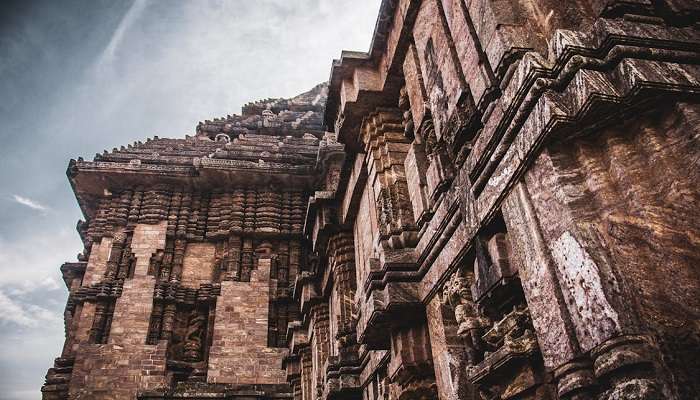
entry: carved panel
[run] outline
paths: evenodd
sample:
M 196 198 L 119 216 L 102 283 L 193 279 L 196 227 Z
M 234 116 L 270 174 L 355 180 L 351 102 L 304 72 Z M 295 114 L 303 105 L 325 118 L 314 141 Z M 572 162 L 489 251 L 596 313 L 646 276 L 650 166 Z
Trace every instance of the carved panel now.
M 445 285 L 443 292 L 443 300 L 452 307 L 457 325 L 457 335 L 461 337 L 466 357 L 466 378 L 483 397 L 490 398 L 494 397 L 505 399 L 513 398 L 542 399 L 555 397 L 551 377 L 545 370 L 529 310 L 515 268 L 511 259 L 509 237 L 502 220 L 497 216 L 474 240 L 473 250 L 465 260 L 470 267 L 457 270 Z
M 391 248 L 398 249 L 415 246 L 417 230 L 406 179 L 404 164 L 409 147 L 409 141 L 404 137 L 402 121 L 397 109 L 381 109 L 367 117 L 363 126 L 363 139 L 367 155 L 368 183 L 373 191 L 379 223 L 378 227 L 381 239 Z

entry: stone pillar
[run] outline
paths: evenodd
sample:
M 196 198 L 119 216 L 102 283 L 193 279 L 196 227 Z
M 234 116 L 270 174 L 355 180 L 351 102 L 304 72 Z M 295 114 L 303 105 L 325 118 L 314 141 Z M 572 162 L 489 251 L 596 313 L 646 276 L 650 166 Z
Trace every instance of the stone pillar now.
M 407 400 L 433 398 L 437 398 L 437 388 L 434 375 L 432 351 L 427 322 L 423 316 L 422 321 L 419 316 L 408 326 L 395 328 L 391 334 L 391 356 L 387 370 L 388 376 L 391 382 L 390 391 L 393 399 Z
M 165 370 L 166 366 L 165 352 L 167 347 L 165 341 L 155 345 L 146 345 L 153 304 L 155 277 L 147 275 L 149 263 L 152 255 L 164 248 L 166 222 L 154 225 L 140 224 L 136 225 L 132 247 L 137 260 L 133 278 L 128 278 L 124 283 L 121 295 L 116 301 L 107 344 L 91 344 L 81 340 L 77 352 L 69 393 L 71 398 L 109 399 L 118 398 L 134 398 L 139 390 L 148 390 L 163 386 L 167 383 Z M 83 307 L 83 313 L 95 308 L 95 304 L 86 303 Z M 83 336 L 87 324 L 84 320 L 84 328 L 79 330 L 79 336 Z
M 301 381 L 300 377 L 290 380 L 290 384 L 292 387 L 293 399 L 296 400 L 302 400 L 302 392 Z
M 347 361 L 348 357 L 356 357 L 356 354 L 344 354 L 348 352 L 357 352 L 356 343 L 357 345 L 355 328 L 356 322 L 355 316 L 356 312 L 356 306 L 354 302 L 356 289 L 354 265 L 350 261 L 337 266 L 334 271 L 334 302 L 337 303 L 334 316 L 336 326 L 334 339 L 336 343 L 336 354 Z
M 404 162 L 404 168 L 414 216 L 419 227 L 430 217 L 431 211 L 426 176 L 429 163 L 427 158 L 424 139 L 421 130 L 416 130 L 411 108 L 411 94 L 415 101 L 419 101 L 422 106 L 424 89 L 421 81 L 417 81 L 418 73 L 414 60 L 415 49 L 412 45 L 404 62 L 404 73 L 410 75 L 406 80 L 406 85 L 401 91 L 399 99 L 399 107 L 403 112 L 404 135 L 408 138 L 413 138 Z
M 319 304 L 313 305 L 309 313 L 311 320 L 312 337 L 310 338 L 310 342 L 313 364 L 312 390 L 314 399 L 322 398 L 324 389 L 326 364 L 328 359 L 330 348 L 329 315 L 328 304 L 322 302 Z
M 521 183 L 514 187 L 502 207 L 503 216 L 508 226 L 508 231 L 511 238 L 510 243 L 514 261 L 519 264 L 519 275 L 546 368 L 554 371 L 558 386 L 558 394 L 560 398 L 588 398 L 593 382 L 593 375 L 591 365 L 578 343 L 557 274 L 557 267 L 550 253 L 541 231 L 540 222 L 534 209 L 526 186 Z
M 376 212 L 380 220 L 379 229 L 380 238 L 392 249 L 400 249 L 413 247 L 417 239 L 417 230 L 409 193 L 404 163 L 411 144 L 404 135 L 401 113 L 396 109 L 380 109 L 367 116 L 362 131 L 362 138 L 367 156 L 368 183 L 372 189 L 377 208 Z
M 474 391 L 466 376 L 467 358 L 465 346 L 461 338 L 458 334 L 458 324 L 454 316 L 454 312 L 446 306 L 437 294 L 431 299 L 426 308 L 431 347 L 435 368 L 435 377 L 439 398 L 447 400 L 464 400 L 473 398 Z
M 359 377 L 355 371 L 359 364 L 358 352 L 359 346 L 356 339 L 356 313 L 357 308 L 355 304 L 356 282 L 353 240 L 352 233 L 342 232 L 331 236 L 328 245 L 328 267 L 333 281 L 329 297 L 330 315 L 330 355 L 328 359 L 328 367 L 324 372 L 324 398 L 351 398 L 358 395 L 360 390 Z
M 301 376 L 302 400 L 314 400 L 314 396 L 315 391 L 312 384 L 313 378 L 313 363 L 312 359 L 311 350 L 309 347 L 305 347 L 299 351 L 301 361 Z
M 528 303 L 544 287 L 552 286 L 556 295 L 558 307 L 541 308 L 559 313 L 564 323 L 572 350 L 569 355 L 550 364 L 558 374 L 576 371 L 579 377 L 575 379 L 560 377 L 560 393 L 564 394 L 571 386 L 568 382 L 583 382 L 593 375 L 603 398 L 627 398 L 684 397 L 697 390 L 696 370 L 687 368 L 695 361 L 687 355 L 700 348 L 696 333 L 700 304 L 696 295 L 700 287 L 693 273 L 698 257 L 692 238 L 698 235 L 697 208 L 688 205 L 698 203 L 697 172 L 677 173 L 687 168 L 686 159 L 695 147 L 700 109 L 697 105 L 678 103 L 658 107 L 653 113 L 637 115 L 587 135 L 548 145 L 537 157 L 523 179 L 521 194 L 511 193 L 504 209 L 505 222 L 527 242 L 532 236 L 517 226 L 539 226 L 541 237 L 540 252 L 547 263 L 521 256 L 527 270 L 537 271 L 548 265 L 546 280 L 530 276 Z M 593 368 L 581 376 L 580 356 L 589 356 Z M 548 313 L 530 307 L 533 315 Z M 569 369 L 564 364 L 577 361 Z
M 355 334 L 355 319 L 354 315 L 356 312 L 355 299 L 356 285 L 356 275 L 354 261 L 355 253 L 352 233 L 342 233 L 334 236 L 330 239 L 329 249 L 333 280 L 333 289 L 336 306 L 332 311 L 335 321 L 336 328 L 334 330 L 338 338 L 344 337 Z

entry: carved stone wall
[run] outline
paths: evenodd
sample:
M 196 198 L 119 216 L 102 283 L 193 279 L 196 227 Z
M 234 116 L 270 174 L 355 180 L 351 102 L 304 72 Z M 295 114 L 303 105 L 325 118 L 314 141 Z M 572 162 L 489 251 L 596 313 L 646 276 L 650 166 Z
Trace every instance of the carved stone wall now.
M 698 126 L 700 122 L 700 7 L 695 1 L 383 0 L 369 52 L 345 52 L 333 64 L 329 82 L 292 99 L 270 99 L 246 105 L 242 114 L 200 122 L 196 136 L 183 139 L 152 139 L 69 164 L 68 175 L 87 221 L 77 224 L 85 249 L 78 261 L 61 266 L 70 295 L 66 309 L 66 343 L 43 387 L 44 398 L 259 398 L 396 400 L 401 399 L 693 399 L 697 391 L 700 303 L 698 227 Z
M 551 150 L 543 154 L 525 178 L 532 206 L 541 224 L 542 234 L 555 265 L 564 301 L 573 324 L 573 332 L 582 349 L 596 355 L 601 347 L 605 349 L 594 362 L 594 375 L 605 380 L 619 369 L 624 369 L 650 391 L 683 398 L 696 390 L 688 374 L 694 374 L 693 361 L 686 357 L 700 346 L 693 338 L 694 324 L 688 319 L 697 314 L 699 306 L 693 293 L 698 291 L 698 282 L 691 266 L 699 256 L 692 242 L 698 226 L 692 204 L 697 202 L 698 193 L 694 187 L 695 171 L 680 175 L 674 174 L 687 163 L 678 156 L 689 152 L 697 140 L 698 106 L 691 104 L 679 103 L 656 108 L 654 112 L 621 121 L 584 137 L 552 145 Z M 639 355 L 633 362 L 611 361 L 618 345 Z M 661 383 L 670 372 L 678 383 L 677 392 Z M 618 344 L 608 343 L 621 336 L 629 338 Z M 611 381 L 612 392 L 622 390 Z M 552 210 L 556 210 L 558 218 L 552 219 Z
M 185 392 L 207 397 L 228 393 L 250 396 L 292 395 L 280 365 L 287 354 L 287 325 L 298 318 L 298 306 L 292 301 L 290 286 L 306 266 L 303 239 L 304 215 L 319 143 L 318 124 L 325 87 L 314 88 L 317 95 L 295 98 L 290 114 L 278 109 L 283 116 L 301 115 L 299 123 L 276 127 L 290 134 L 276 137 L 272 131 L 256 132 L 253 124 L 243 132 L 223 130 L 229 141 L 209 138 L 213 124 L 201 124 L 198 137 L 182 139 L 153 139 L 97 155 L 95 161 L 72 161 L 67 172 L 87 220 L 77 225 L 85 247 L 78 263 L 67 263 L 62 269 L 70 294 L 66 310 L 66 346 L 48 374 L 43 391 L 46 399 L 85 398 L 171 398 Z M 243 121 L 256 120 L 251 113 Z
M 356 248 L 358 335 L 362 390 L 366 399 L 401 398 L 406 392 L 396 389 L 404 370 L 418 382 L 420 375 L 403 356 L 402 335 L 427 323 L 435 383 L 440 399 L 498 398 L 692 398 L 694 384 L 687 381 L 697 368 L 678 349 L 696 353 L 698 303 L 686 296 L 698 290 L 698 277 L 692 272 L 698 249 L 692 238 L 697 234 L 695 171 L 678 175 L 697 159 L 696 131 L 698 83 L 698 5 L 691 2 L 587 2 L 515 1 L 409 0 L 383 3 L 372 46 L 366 56 L 345 53 L 332 69 L 325 122 L 346 146 L 345 193 L 336 197 L 340 227 L 352 226 Z M 386 239 L 396 220 L 390 196 L 382 196 L 382 184 L 395 159 L 403 165 L 398 175 L 407 189 L 400 191 L 413 218 L 412 239 L 407 246 L 392 246 Z M 680 281 L 671 288 L 663 284 L 672 276 Z
M 213 342 L 210 350 L 207 382 L 214 383 L 259 384 L 281 384 L 285 378 L 280 366 L 282 357 L 287 353 L 285 349 L 271 348 L 267 346 L 268 324 L 268 305 L 271 288 L 269 276 L 270 259 L 262 259 L 249 284 L 241 282 L 222 282 L 221 311 L 217 313 L 214 323 Z

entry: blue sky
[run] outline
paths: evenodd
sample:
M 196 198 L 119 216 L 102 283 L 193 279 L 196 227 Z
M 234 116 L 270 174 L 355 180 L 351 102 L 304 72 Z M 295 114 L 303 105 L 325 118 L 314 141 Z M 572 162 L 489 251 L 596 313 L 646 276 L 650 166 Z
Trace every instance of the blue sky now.
M 193 134 L 197 121 L 239 112 L 245 102 L 268 97 L 289 97 L 307 90 L 329 77 L 331 59 L 339 57 L 341 49 L 368 50 L 380 0 L 194 0 L 188 1 L 38 0 L 34 1 L 2 1 L 0 9 L 0 205 L 0 399 L 38 399 L 45 372 L 59 354 L 63 341 L 62 313 L 67 294 L 58 269 L 63 262 L 74 260 L 82 245 L 74 228 L 81 215 L 64 173 L 69 159 L 81 156 L 89 159 L 96 153 L 152 136 L 177 137 Z

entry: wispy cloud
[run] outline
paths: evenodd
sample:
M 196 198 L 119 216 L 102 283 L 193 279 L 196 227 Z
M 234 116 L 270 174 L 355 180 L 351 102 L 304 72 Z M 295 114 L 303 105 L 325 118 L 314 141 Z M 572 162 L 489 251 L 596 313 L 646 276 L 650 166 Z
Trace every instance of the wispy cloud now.
M 39 290 L 46 292 L 56 290 L 62 289 L 62 287 L 53 276 L 45 276 L 44 278 L 34 279 L 26 279 L 17 283 L 13 283 L 12 285 L 5 285 L 0 279 L 0 288 L 5 289 L 7 294 L 13 297 L 21 297 L 29 293 Z
M 45 212 L 49 210 L 49 208 L 32 199 L 15 194 L 13 196 L 15 202 L 35 210 L 41 211 Z
M 69 229 L 62 229 L 58 230 L 32 232 L 32 236 L 13 239 L 9 239 L 0 235 L 0 291 L 10 286 L 18 290 L 32 290 L 36 285 L 46 289 L 53 289 L 56 285 L 61 286 L 61 275 L 59 268 L 63 262 L 75 259 L 75 254 L 81 249 L 79 236 Z
M 56 313 L 34 304 L 28 304 L 22 303 L 11 298 L 0 290 L 0 324 L 12 323 L 24 327 L 34 327 L 38 326 L 42 323 L 49 322 L 55 323 L 60 322 L 60 318 Z
M 117 50 L 123 39 L 125 32 L 130 29 L 133 24 L 142 13 L 146 5 L 146 0 L 135 0 L 129 9 L 124 15 L 121 21 L 115 30 L 108 44 L 103 51 L 97 62 L 97 69 L 101 68 L 113 62 Z

